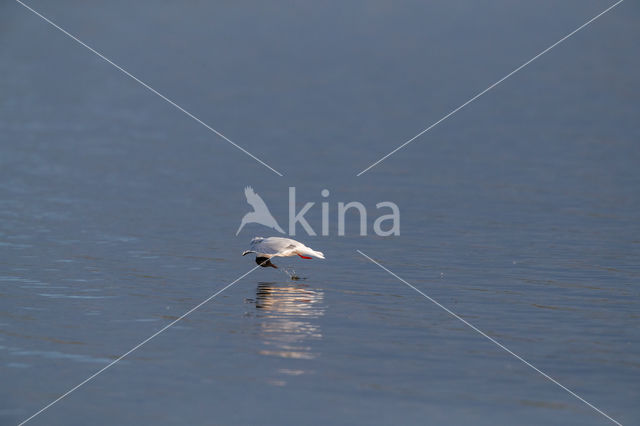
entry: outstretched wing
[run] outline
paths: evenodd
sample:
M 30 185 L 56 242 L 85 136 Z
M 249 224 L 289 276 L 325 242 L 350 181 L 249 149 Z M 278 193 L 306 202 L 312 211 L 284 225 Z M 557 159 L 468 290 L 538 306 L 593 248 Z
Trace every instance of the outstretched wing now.
M 274 256 L 281 255 L 286 252 L 295 248 L 296 247 L 292 244 L 293 240 L 283 238 L 273 237 L 268 238 L 256 237 L 250 242 L 251 250 L 257 253 L 269 256 L 269 257 Z
M 244 191 L 247 202 L 251 205 L 256 212 L 263 211 L 269 212 L 269 211 L 265 203 L 259 195 L 249 186 L 247 186 Z
M 261 237 L 256 237 L 251 241 L 250 246 L 250 251 L 257 253 L 255 254 L 270 256 L 277 254 L 277 250 L 272 247 L 272 245 L 265 241 L 265 239 Z

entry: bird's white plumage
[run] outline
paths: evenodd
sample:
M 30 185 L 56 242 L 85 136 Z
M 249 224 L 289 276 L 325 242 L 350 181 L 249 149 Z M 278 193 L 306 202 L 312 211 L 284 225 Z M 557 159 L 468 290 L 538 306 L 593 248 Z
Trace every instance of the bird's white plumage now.
M 250 249 L 243 254 L 254 253 L 259 257 L 265 257 L 269 258 L 276 257 L 285 257 L 298 255 L 305 256 L 313 256 L 324 260 L 324 255 L 322 252 L 316 251 L 297 241 L 289 238 L 273 237 L 264 238 L 262 237 L 255 237 L 250 244 Z

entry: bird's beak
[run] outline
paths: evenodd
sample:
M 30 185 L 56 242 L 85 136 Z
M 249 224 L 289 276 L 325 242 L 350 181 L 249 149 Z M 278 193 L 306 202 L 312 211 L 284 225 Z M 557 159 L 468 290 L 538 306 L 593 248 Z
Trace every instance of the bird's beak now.
M 244 251 L 242 254 L 242 256 L 244 256 L 250 253 L 249 251 Z

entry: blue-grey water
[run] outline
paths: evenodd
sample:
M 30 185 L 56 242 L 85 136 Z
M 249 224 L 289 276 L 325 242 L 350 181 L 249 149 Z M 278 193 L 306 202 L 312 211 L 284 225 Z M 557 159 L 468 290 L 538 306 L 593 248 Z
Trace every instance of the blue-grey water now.
M 280 259 L 281 269 L 257 270 L 29 422 L 34 425 L 319 424 L 540 424 L 605 425 L 606 418 L 356 252 L 361 250 L 622 424 L 640 423 L 640 79 L 640 6 L 628 0 L 359 178 L 357 173 L 610 5 L 606 0 L 521 2 L 460 0 L 435 2 L 85 2 L 32 0 L 28 4 L 284 174 L 280 178 L 14 1 L 0 3 L 0 425 L 17 424 L 255 266 L 252 258 L 240 256 L 253 236 L 278 234 L 254 223 L 235 235 L 243 215 L 249 211 L 242 189 L 249 184 L 262 196 L 281 226 L 288 227 L 288 187 L 296 186 L 297 207 L 315 201 L 306 219 L 320 234 L 322 201 L 329 203 L 329 236 L 310 236 L 298 225 L 296 238 L 326 254 L 326 260 Z M 394 201 L 401 210 L 401 235 L 381 237 L 372 233 L 380 201 Z M 368 208 L 368 236 L 359 236 L 357 214 L 347 215 L 346 236 L 338 236 L 337 204 L 357 200 Z M 292 281 L 282 267 L 305 279 Z

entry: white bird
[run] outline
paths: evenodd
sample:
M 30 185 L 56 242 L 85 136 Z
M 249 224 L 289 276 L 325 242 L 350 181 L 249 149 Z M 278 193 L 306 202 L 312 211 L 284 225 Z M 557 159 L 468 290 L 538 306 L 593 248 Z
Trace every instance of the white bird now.
M 272 215 L 263 199 L 249 186 L 247 186 L 244 191 L 247 203 L 253 207 L 254 211 L 245 214 L 241 221 L 241 223 L 236 233 L 237 236 L 246 223 L 257 223 L 274 229 L 281 233 L 285 232 L 279 225 L 276 220 Z
M 325 258 L 322 252 L 316 251 L 295 240 L 286 238 L 276 237 L 270 237 L 266 238 L 260 237 L 255 237 L 250 244 L 250 249 L 243 252 L 243 256 L 252 253 L 256 253 L 256 262 L 259 266 L 276 268 L 278 267 L 270 262 L 271 257 L 287 257 L 297 255 L 304 259 L 311 259 L 311 256 L 323 259 Z

